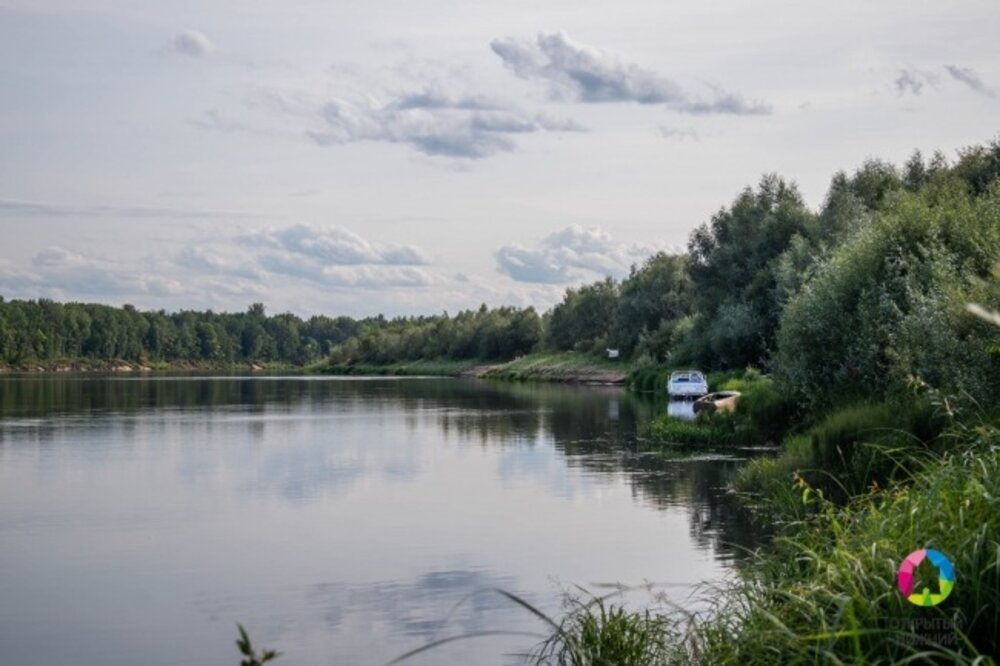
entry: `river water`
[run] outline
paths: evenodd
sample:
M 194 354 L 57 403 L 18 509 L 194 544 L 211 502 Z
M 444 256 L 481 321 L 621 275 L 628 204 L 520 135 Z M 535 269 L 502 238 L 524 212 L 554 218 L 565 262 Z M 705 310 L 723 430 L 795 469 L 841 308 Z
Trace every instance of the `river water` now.
M 477 631 L 545 632 L 539 620 L 492 590 L 504 589 L 557 616 L 563 591 L 576 583 L 603 594 L 603 584 L 652 584 L 672 602 L 693 607 L 692 585 L 721 578 L 756 536 L 723 490 L 728 476 L 740 462 L 735 456 L 706 456 L 665 459 L 644 453 L 636 428 L 667 406 L 614 389 L 427 378 L 357 379 L 306 377 L 49 377 L 0 377 L 0 665 L 236 664 L 236 622 L 244 623 L 256 643 L 284 652 L 277 665 L 380 664 L 434 639 Z M 504 664 L 537 642 L 531 636 L 496 636 L 456 642 L 411 660 L 415 664 Z

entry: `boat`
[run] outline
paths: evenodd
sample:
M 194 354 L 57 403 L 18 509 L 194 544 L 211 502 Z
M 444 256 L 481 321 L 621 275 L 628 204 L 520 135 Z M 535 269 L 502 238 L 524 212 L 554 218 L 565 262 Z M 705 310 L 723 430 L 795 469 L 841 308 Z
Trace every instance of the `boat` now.
M 708 393 L 708 389 L 707 380 L 702 372 L 695 370 L 688 370 L 684 371 L 676 371 L 671 374 L 667 384 L 667 389 L 668 395 L 672 398 L 696 398 L 704 395 Z
M 709 414 L 719 411 L 734 411 L 736 403 L 741 394 L 739 391 L 722 391 L 708 394 L 696 399 L 693 405 L 693 410 L 696 415 L 704 412 Z

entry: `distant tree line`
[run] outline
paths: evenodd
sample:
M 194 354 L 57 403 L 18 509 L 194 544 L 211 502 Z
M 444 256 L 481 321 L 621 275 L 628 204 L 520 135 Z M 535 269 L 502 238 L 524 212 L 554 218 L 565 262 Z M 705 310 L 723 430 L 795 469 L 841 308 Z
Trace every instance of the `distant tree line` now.
M 34 361 L 69 359 L 117 359 L 134 362 L 155 361 L 273 361 L 298 364 L 309 363 L 329 354 L 336 345 L 357 334 L 363 323 L 347 317 L 332 318 L 318 315 L 305 320 L 291 314 L 266 315 L 264 305 L 256 303 L 243 313 L 140 311 L 128 304 L 120 308 L 97 304 L 59 303 L 47 299 L 6 301 L 0 297 L 0 362 L 13 365 Z
M 386 363 L 424 358 L 502 360 L 528 353 L 540 345 L 543 321 L 533 308 L 496 307 L 430 316 L 387 318 L 381 316 L 365 318 L 314 316 L 306 320 L 289 313 L 267 315 L 263 304 L 255 303 L 242 313 L 140 311 L 130 305 L 119 308 L 100 304 L 60 303 L 48 299 L 7 301 L 0 297 L 0 364 L 17 365 L 38 361 L 90 359 L 138 362 L 179 361 L 240 362 L 275 362 L 304 365 L 329 357 L 345 362 Z
M 993 270 L 1000 256 L 1000 141 L 963 150 L 953 165 L 938 152 L 928 160 L 917 151 L 901 168 L 881 160 L 869 160 L 852 174 L 836 173 L 820 210 L 809 210 L 794 183 L 768 174 L 690 234 L 687 255 L 656 254 L 637 266 L 621 281 L 608 278 L 567 290 L 561 302 L 541 316 L 532 308 L 500 307 L 395 319 L 315 316 L 305 320 L 289 313 L 266 316 L 263 304 L 253 304 L 246 313 L 152 312 L 90 304 L 0 300 L 0 362 L 11 364 L 62 358 L 145 360 L 275 361 L 303 365 L 326 357 L 337 363 L 386 363 L 424 359 L 505 360 L 540 349 L 594 353 L 611 346 L 638 364 L 694 364 L 710 370 L 754 366 L 781 376 L 795 391 L 808 396 L 861 384 L 876 389 L 899 384 L 912 374 L 979 396 L 1000 377 L 996 332 L 964 311 L 968 301 L 999 305 Z

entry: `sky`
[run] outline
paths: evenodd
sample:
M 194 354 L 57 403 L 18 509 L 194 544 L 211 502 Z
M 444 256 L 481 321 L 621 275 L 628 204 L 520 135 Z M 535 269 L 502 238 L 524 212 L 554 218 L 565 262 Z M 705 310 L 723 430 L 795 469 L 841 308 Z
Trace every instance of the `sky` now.
M 810 207 L 820 206 L 832 174 L 877 156 L 900 164 L 916 149 L 954 158 L 960 148 L 997 139 L 1000 114 L 1000 4 L 994 0 L 842 2 L 573 0 L 245 1 L 0 0 L 0 295 L 8 298 L 48 298 L 167 309 L 241 310 L 259 300 L 272 312 L 361 316 L 427 314 L 490 305 L 551 307 L 569 287 L 610 275 L 619 278 L 656 251 L 683 252 L 689 233 L 767 172 L 795 180 Z

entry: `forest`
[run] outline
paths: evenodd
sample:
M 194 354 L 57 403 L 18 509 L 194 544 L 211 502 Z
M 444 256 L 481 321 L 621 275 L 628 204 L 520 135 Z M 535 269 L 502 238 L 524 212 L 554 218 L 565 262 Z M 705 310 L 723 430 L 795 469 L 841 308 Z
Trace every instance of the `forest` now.
M 608 278 L 567 290 L 558 305 L 540 315 L 534 308 L 498 307 L 414 317 L 373 317 L 269 315 L 259 302 L 240 313 L 139 311 L 135 308 L 39 300 L 0 300 L 0 364 L 12 367 L 51 360 L 112 359 L 143 363 L 183 361 L 280 363 L 304 366 L 327 360 L 338 366 L 422 360 L 507 360 L 536 351 L 570 351 L 598 355 L 605 347 L 620 348 L 625 363 L 634 368 L 694 365 L 711 371 L 752 367 L 781 378 L 794 393 L 819 400 L 864 386 L 875 394 L 917 375 L 935 386 L 982 397 L 997 380 L 997 333 L 965 310 L 966 302 L 997 306 L 995 269 L 1000 241 L 998 222 L 1000 141 L 961 150 L 953 163 L 939 152 L 927 158 L 916 151 L 902 166 L 871 158 L 852 173 L 835 173 L 822 206 L 816 212 L 807 206 L 793 181 L 767 174 L 691 233 L 686 255 L 653 255 L 620 281 Z

